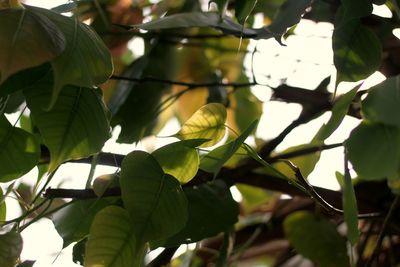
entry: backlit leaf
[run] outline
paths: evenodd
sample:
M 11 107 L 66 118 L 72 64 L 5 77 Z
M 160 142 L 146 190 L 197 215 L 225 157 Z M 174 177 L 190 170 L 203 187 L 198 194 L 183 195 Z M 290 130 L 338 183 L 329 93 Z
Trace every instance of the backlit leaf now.
M 14 267 L 22 251 L 23 242 L 20 234 L 16 232 L 12 231 L 11 232 L 0 234 L 0 262 L 2 267 Z
M 379 84 L 371 88 L 367 96 L 362 103 L 362 113 L 365 118 L 370 121 L 375 122 L 386 124 L 398 127 L 400 127 L 400 116 L 394 114 L 399 114 L 400 110 L 400 76 L 394 76 L 396 77 L 391 77 Z
M 192 139 L 210 139 L 210 141 L 204 143 L 199 147 L 208 147 L 214 145 L 220 141 L 224 137 L 225 133 L 225 123 L 227 115 L 225 107 L 221 104 L 217 103 L 211 103 L 204 106 L 194 113 L 182 126 L 180 131 L 176 135 L 179 139 L 183 140 Z
M 253 132 L 257 125 L 259 121 L 254 121 L 243 133 L 234 140 L 228 143 L 218 147 L 210 152 L 201 159 L 200 168 L 205 171 L 212 173 L 216 176 L 219 171 L 222 167 L 226 161 L 230 159 L 242 145 L 249 135 Z
M 1 164 L 0 173 L 0 182 L 8 182 L 21 176 L 29 171 L 38 163 L 40 154 L 40 148 L 37 139 L 31 134 L 17 127 L 13 127 L 5 117 L 6 116 L 0 116 L 0 160 Z
M 44 16 L 26 8 L 15 8 L 11 9 L 4 9 L 0 10 L 0 75 L 0 84 L 6 80 L 11 75 L 21 70 L 36 66 L 53 59 L 59 55 L 64 51 L 66 45 L 66 41 L 63 34 L 53 22 Z
M 0 225 L 2 225 L 2 222 L 6 220 L 6 208 L 5 197 L 3 193 L 3 191 L 0 187 Z
M 51 95 L 52 81 L 52 74 L 51 72 L 42 79 L 31 87 L 24 90 L 25 97 L 34 123 L 38 128 L 45 144 L 50 150 L 51 159 L 49 170 L 52 171 L 60 164 L 67 160 L 87 157 L 100 151 L 104 143 L 110 137 L 110 131 L 108 115 L 108 111 L 103 102 L 97 89 L 68 86 L 61 92 L 55 106 L 50 111 L 46 111 L 43 103 L 48 103 Z
M 398 128 L 381 124 L 363 122 L 352 131 L 349 138 L 345 143 L 348 151 L 348 157 L 358 175 L 365 179 L 373 179 L 371 180 L 381 179 L 396 174 L 400 157 L 399 153 L 400 141 L 400 132 Z
M 317 133 L 313 139 L 315 141 L 323 141 L 329 137 L 340 125 L 347 113 L 348 109 L 358 90 L 360 86 L 356 87 L 345 94 L 341 96 L 332 109 L 332 113 L 330 118 L 327 123 L 322 126 Z
M 140 251 L 143 250 L 144 244 L 139 244 L 134 234 L 134 226 L 129 218 L 128 213 L 125 209 L 115 206 L 111 206 L 103 209 L 97 214 L 90 229 L 90 234 L 87 242 L 85 262 L 84 267 L 124 267 L 128 266 L 139 267 L 138 257 L 141 261 L 141 255 Z
M 287 237 L 297 252 L 316 263 L 318 266 L 329 267 L 349 267 L 349 259 L 347 253 L 345 240 L 338 233 L 335 225 L 324 219 L 315 217 L 313 214 L 303 211 L 299 211 L 289 215 L 285 220 L 283 225 Z
M 136 237 L 141 241 L 149 241 L 168 237 L 176 233 L 185 225 L 187 218 L 187 199 L 178 181 L 170 175 L 164 173 L 160 165 L 152 155 L 142 151 L 134 151 L 127 155 L 122 162 L 120 183 L 123 202 L 131 218 Z
M 51 218 L 58 233 L 63 240 L 63 246 L 64 248 L 74 242 L 81 240 L 89 234 L 90 225 L 91 225 L 96 214 L 99 211 L 111 203 L 110 199 L 106 199 L 83 200 L 78 201 L 54 213 Z
M 196 147 L 207 141 L 203 139 L 185 140 L 177 142 L 172 143 L 155 150 L 152 154 L 162 168 L 164 172 L 169 174 L 176 178 L 179 182 L 183 184 L 189 182 L 196 174 L 198 170 L 200 162 L 199 156 Z
M 239 208 L 238 203 L 234 201 L 231 194 L 228 186 L 221 180 L 215 180 L 215 181 L 197 186 L 193 187 L 188 187 L 184 189 L 188 202 L 189 217 L 185 227 L 175 235 L 165 240 L 159 240 L 153 243 L 152 247 L 162 246 L 169 247 L 178 246 L 181 244 L 191 243 L 199 241 L 203 239 L 217 235 L 217 234 L 226 230 L 237 222 L 239 213 Z
M 79 21 L 73 17 L 67 17 L 46 9 L 34 7 L 29 7 L 29 9 L 42 16 L 46 17 L 54 23 L 62 32 L 65 36 L 66 42 L 66 47 L 62 54 L 51 62 L 54 72 L 54 86 L 50 106 L 54 105 L 57 97 L 64 85 L 74 85 L 84 87 L 91 87 L 106 82 L 111 75 L 113 71 L 112 59 L 108 49 L 98 35 L 87 25 Z
M 380 41 L 375 34 L 357 21 L 351 21 L 335 29 L 333 35 L 334 63 L 338 73 L 337 81 L 356 81 L 367 78 L 370 75 L 379 67 L 381 60 L 382 49 Z
M 356 199 L 354 189 L 350 175 L 345 175 L 345 176 L 338 172 L 336 172 L 336 176 L 338 180 L 342 180 L 342 183 L 340 183 L 342 190 L 342 199 L 344 212 L 344 216 L 345 222 L 347 226 L 347 236 L 352 245 L 356 244 L 359 238 L 358 221 L 358 212 Z

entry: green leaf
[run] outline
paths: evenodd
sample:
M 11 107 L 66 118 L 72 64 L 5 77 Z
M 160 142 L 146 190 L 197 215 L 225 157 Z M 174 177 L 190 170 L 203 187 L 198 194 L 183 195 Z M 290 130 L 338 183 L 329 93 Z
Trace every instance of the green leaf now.
M 83 239 L 75 244 L 73 247 L 72 258 L 73 262 L 80 265 L 83 265 L 84 263 L 85 254 L 86 250 L 87 238 L 85 239 Z
M 362 103 L 362 113 L 365 118 L 370 121 L 375 122 L 386 124 L 398 127 L 400 127 L 400 118 L 395 114 L 399 114 L 400 110 L 400 97 L 399 93 L 400 87 L 400 76 L 397 76 L 389 78 L 383 82 L 371 88 L 367 96 Z
M 236 36 L 247 35 L 252 36 L 256 36 L 256 31 L 252 29 L 243 28 L 243 26 L 234 22 L 233 20 L 225 16 L 221 18 L 220 14 L 213 12 L 192 12 L 188 13 L 181 13 L 168 16 L 152 21 L 142 24 L 133 26 L 147 31 L 157 30 L 179 28 L 202 27 L 211 27 L 222 31 L 227 34 L 231 34 Z
M 236 152 L 240 148 L 247 138 L 254 130 L 257 127 L 258 121 L 254 121 L 243 133 L 234 140 L 215 149 L 210 152 L 202 158 L 200 166 L 201 169 L 207 172 L 213 173 L 215 178 L 218 173 L 227 160 L 229 160 Z
M 372 180 L 381 179 L 393 175 L 397 172 L 400 158 L 399 152 L 400 142 L 400 130 L 394 127 L 380 124 L 363 122 L 352 131 L 349 138 L 345 144 L 348 151 L 348 157 L 356 172 L 364 179 Z
M 353 246 L 356 244 L 360 236 L 358 228 L 358 214 L 357 203 L 354 189 L 351 178 L 349 174 L 344 176 L 338 172 L 336 172 L 337 179 L 343 182 L 338 184 L 340 184 L 343 192 L 342 198 L 344 213 L 344 219 L 347 226 L 347 237 Z
M 119 175 L 115 173 L 111 174 L 108 174 L 102 175 L 98 177 L 93 181 L 93 190 L 95 194 L 99 197 L 101 197 L 108 188 L 119 187 Z
M 110 129 L 109 124 L 108 111 L 101 98 L 100 92 L 96 89 L 68 86 L 61 92 L 55 106 L 49 111 L 44 110 L 44 103 L 48 103 L 51 95 L 52 79 L 52 74 L 50 71 L 43 79 L 24 90 L 26 100 L 28 107 L 31 111 L 31 116 L 35 124 L 39 129 L 45 145 L 49 148 L 51 156 L 51 161 L 49 167 L 50 173 L 62 163 L 67 160 L 83 158 L 91 155 L 100 151 L 104 143 L 110 136 Z
M 89 234 L 89 230 L 96 213 L 108 205 L 110 205 L 111 201 L 106 199 L 95 199 L 91 200 L 81 200 L 77 201 L 62 209 L 54 213 L 51 218 L 58 233 L 63 240 L 63 249 L 69 245 L 74 242 L 78 241 L 84 238 Z
M 179 246 L 181 244 L 196 242 L 206 238 L 214 236 L 228 229 L 237 222 L 239 213 L 239 206 L 233 199 L 228 186 L 222 180 L 216 180 L 212 182 L 193 187 L 186 187 L 184 190 L 188 200 L 189 217 L 185 227 L 175 235 L 165 240 L 159 240 L 153 243 L 152 242 L 152 247 L 162 246 L 169 247 Z
M 177 142 L 172 143 L 155 150 L 152 154 L 162 168 L 164 172 L 169 174 L 176 178 L 179 182 L 183 184 L 189 182 L 196 174 L 198 170 L 200 162 L 199 156 L 196 147 L 207 141 L 203 139 L 195 139 L 193 140 L 185 140 Z
M 242 133 L 254 120 L 259 120 L 262 114 L 262 102 L 251 92 L 250 88 L 242 88 L 239 90 L 235 90 L 233 95 L 234 95 L 235 104 L 233 104 L 234 109 L 235 121 L 237 125 Z M 239 82 L 249 82 L 248 77 L 241 77 Z
M 125 209 L 115 206 L 109 206 L 100 211 L 96 216 L 90 230 L 90 234 L 88 239 L 86 248 L 85 267 L 124 267 L 128 266 L 139 267 L 138 258 L 141 258 L 141 252 L 144 246 L 138 242 L 134 234 L 133 235 L 135 226 L 130 219 L 128 213 Z
M 52 60 L 63 52 L 66 46 L 66 42 L 63 34 L 53 22 L 44 16 L 25 8 L 11 9 L 4 9 L 0 10 L 0 25 L 2 25 L 0 29 L 0 56 L 0 84 L 4 82 L 9 76 L 21 70 L 36 66 L 48 61 Z
M 343 21 L 347 22 L 348 21 L 352 19 L 356 19 L 360 18 L 365 17 L 371 14 L 373 9 L 372 2 L 371 0 L 342 0 L 342 4 L 344 8 L 344 14 Z
M 348 109 L 358 90 L 361 86 L 357 86 L 357 87 L 351 90 L 345 94 L 341 96 L 332 109 L 332 113 L 330 118 L 327 123 L 322 126 L 317 133 L 313 139 L 313 141 L 323 141 L 329 137 L 340 125 L 347 113 Z
M 187 218 L 187 199 L 178 181 L 170 175 L 164 173 L 160 165 L 152 155 L 142 151 L 133 151 L 126 156 L 122 162 L 120 183 L 121 187 L 121 193 L 124 205 L 130 215 L 136 236 L 139 241 L 144 242 L 168 237 L 176 233 L 185 225 Z
M 375 34 L 356 20 L 347 23 L 340 27 L 335 28 L 333 35 L 333 40 L 334 62 L 338 74 L 337 83 L 341 81 L 356 81 L 367 78 L 370 75 L 378 68 L 381 62 L 382 50 L 381 43 Z
M 328 221 L 321 218 L 317 218 L 311 213 L 303 211 L 299 211 L 289 215 L 285 220 L 283 226 L 288 239 L 298 253 L 311 260 L 321 267 L 349 267 L 349 260 L 346 249 L 346 243 L 339 234 L 336 229 L 336 226 Z
M 12 231 L 4 234 L 0 234 L 0 262 L 2 267 L 14 267 L 22 251 L 23 244 L 21 235 L 16 232 Z
M 23 70 L 9 77 L 5 82 L 0 85 L 0 97 L 6 96 L 11 94 L 22 90 L 28 87 L 37 82 L 45 76 L 50 72 L 51 65 L 47 63 L 39 66 Z
M 62 54 L 51 62 L 54 72 L 54 84 L 50 106 L 54 105 L 58 95 L 63 87 L 68 84 L 84 87 L 91 87 L 106 82 L 113 72 L 113 66 L 110 52 L 98 35 L 87 25 L 79 21 L 73 17 L 66 17 L 57 13 L 53 12 L 49 10 L 35 7 L 29 7 L 29 10 L 46 17 L 54 23 L 62 32 L 65 36 L 66 42 L 66 47 Z
M 258 1 L 259 0 L 251 0 L 249 1 L 235 1 L 235 16 L 237 19 L 239 23 L 243 25 L 246 21 L 248 17 L 253 10 Z M 237 90 L 240 91 L 242 90 Z
M 0 225 L 2 225 L 2 221 L 3 223 L 6 219 L 6 209 L 7 211 L 6 206 L 5 197 L 3 193 L 3 191 L 0 187 Z
M 202 107 L 191 116 L 182 126 L 180 131 L 175 136 L 182 140 L 193 139 L 210 139 L 210 141 L 204 143 L 199 147 L 208 147 L 216 144 L 224 137 L 225 133 L 225 123 L 227 115 L 226 109 L 222 104 L 216 103 L 211 103 Z
M 0 182 L 7 182 L 15 179 L 25 174 L 29 171 L 38 163 L 40 154 L 40 148 L 37 139 L 31 134 L 19 128 L 12 126 L 4 116 L 0 116 L 0 160 L 1 164 L 0 173 Z
M 286 176 L 271 165 L 260 157 L 254 150 L 254 149 L 249 146 L 246 144 L 244 144 L 244 147 L 248 155 L 259 163 L 264 167 L 263 172 L 286 180 L 288 179 Z
M 296 157 L 290 158 L 290 161 L 301 170 L 302 175 L 307 178 L 314 169 L 320 158 L 320 152 L 316 150 L 316 152 Z M 284 162 L 278 162 L 273 165 L 275 169 L 282 173 L 287 177 L 289 177 L 294 180 L 298 179 L 296 178 L 292 168 L 291 168 Z M 280 153 L 289 153 L 295 151 L 306 149 L 312 147 L 322 144 L 317 142 L 311 142 L 313 143 L 297 145 L 289 148 Z
M 273 38 L 274 36 L 280 43 L 280 38 L 286 31 L 290 27 L 291 27 L 299 22 L 306 9 L 311 5 L 312 1 L 310 0 L 287 0 L 280 8 L 277 13 L 271 24 L 267 28 L 262 28 L 257 37 L 260 39 L 267 37 L 272 34 Z

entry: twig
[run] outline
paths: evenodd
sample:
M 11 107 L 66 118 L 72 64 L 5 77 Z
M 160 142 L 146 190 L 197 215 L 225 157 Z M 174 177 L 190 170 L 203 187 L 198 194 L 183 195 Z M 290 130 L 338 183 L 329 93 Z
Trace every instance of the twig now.
M 195 83 L 185 82 L 159 78 L 153 77 L 133 78 L 120 76 L 116 75 L 112 75 L 110 79 L 117 80 L 121 80 L 139 83 L 150 82 L 161 83 L 171 85 L 177 85 L 184 86 L 192 88 L 203 87 L 221 86 L 226 87 L 234 87 L 234 88 L 251 86 L 258 85 L 260 84 L 254 82 L 242 83 L 227 83 L 213 82 Z
M 82 200 L 87 199 L 99 198 L 98 197 L 92 189 L 52 189 L 50 188 L 45 191 L 43 197 L 47 199 L 64 198 L 69 198 Z M 110 188 L 106 190 L 102 196 L 103 197 L 120 196 L 121 192 L 120 188 L 114 187 L 116 188 Z

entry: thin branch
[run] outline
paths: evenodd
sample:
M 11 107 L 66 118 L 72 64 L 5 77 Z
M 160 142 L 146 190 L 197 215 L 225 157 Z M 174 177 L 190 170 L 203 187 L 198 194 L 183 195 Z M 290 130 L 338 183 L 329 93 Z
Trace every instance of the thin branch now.
M 99 198 L 92 189 L 56 189 L 48 188 L 43 195 L 43 197 L 47 199 L 64 198 L 68 198 L 81 200 Z M 121 192 L 120 188 L 114 187 L 116 188 L 110 188 L 106 190 L 102 196 L 103 197 L 121 196 Z
M 116 75 L 112 75 L 110 79 L 117 80 L 121 80 L 139 83 L 149 82 L 162 83 L 170 85 L 176 85 L 188 87 L 190 88 L 205 87 L 219 86 L 226 87 L 232 87 L 236 88 L 241 87 L 246 87 L 250 86 L 259 85 L 259 84 L 254 82 L 242 83 L 226 83 L 212 82 L 198 83 L 194 83 L 179 81 L 164 79 L 152 77 L 134 78 L 126 77 Z

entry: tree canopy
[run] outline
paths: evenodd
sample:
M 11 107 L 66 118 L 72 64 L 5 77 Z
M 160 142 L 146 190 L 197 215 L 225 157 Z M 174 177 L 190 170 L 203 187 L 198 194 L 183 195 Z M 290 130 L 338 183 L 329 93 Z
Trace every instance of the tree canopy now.
M 43 218 L 51 219 L 65 247 L 73 245 L 73 261 L 86 267 L 193 266 L 308 266 L 337 267 L 364 266 L 400 266 L 399 246 L 400 138 L 399 56 L 400 40 L 394 35 L 400 24 L 400 2 L 396 0 L 203 0 L 131 0 L 72 0 L 51 9 L 29 6 L 18 0 L 1 0 L 0 8 L 0 265 L 6 267 L 34 266 L 35 258 L 22 262 L 20 257 L 24 244 L 20 233 Z M 256 78 L 254 64 L 245 63 L 246 58 L 252 59 L 257 50 L 256 40 L 272 39 L 282 46 L 295 33 L 296 26 L 303 20 L 333 24 L 332 49 L 335 76 L 323 77 L 316 88 L 305 88 L 282 81 L 278 86 L 265 85 Z M 300 104 L 303 111 L 272 140 L 262 140 L 255 135 L 263 112 L 263 103 L 254 92 L 259 90 L 272 90 L 272 96 L 265 104 L 275 101 Z M 179 121 L 180 129 L 170 136 L 175 140 L 154 150 L 134 150 L 126 155 L 101 151 L 104 145 L 119 128 L 117 143 L 136 144 L 151 136 L 156 136 L 172 120 Z M 312 185 L 307 179 L 325 151 L 340 147 L 344 153 L 336 160 L 344 163 L 335 175 L 341 189 L 337 191 Z M 60 167 L 67 163 L 91 165 L 89 178 L 71 171 L 74 179 L 86 181 L 86 187 L 79 189 L 48 186 Z M 331 116 L 310 141 L 299 138 L 298 144 L 282 152 L 276 149 L 292 131 L 327 113 Z M 357 118 L 358 124 L 345 139 L 333 144 L 325 141 L 338 130 L 346 116 Z M 377 85 L 364 89 L 361 83 L 378 70 L 387 78 Z M 8 198 L 17 198 L 22 215 L 11 219 Z M 136 55 L 127 47 L 131 40 L 140 40 L 144 45 L 144 55 Z M 94 170 L 101 165 L 115 167 L 115 172 L 95 177 Z M 341 95 L 336 90 L 342 82 L 361 82 Z M 22 177 L 34 168 L 38 174 L 33 184 L 27 184 Z M 378 6 L 385 7 L 392 16 L 382 17 L 372 12 Z M 148 253 L 162 247 L 162 252 L 150 260 Z M 240 201 L 233 199 L 232 188 L 240 193 Z M 300 54 L 304 47 L 296 47 Z

